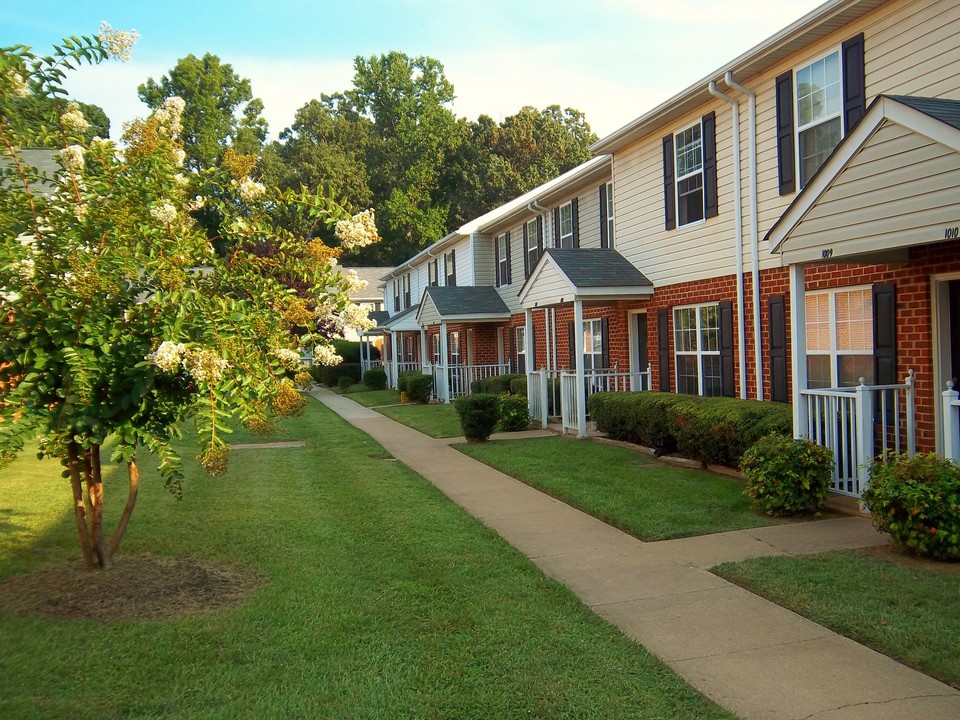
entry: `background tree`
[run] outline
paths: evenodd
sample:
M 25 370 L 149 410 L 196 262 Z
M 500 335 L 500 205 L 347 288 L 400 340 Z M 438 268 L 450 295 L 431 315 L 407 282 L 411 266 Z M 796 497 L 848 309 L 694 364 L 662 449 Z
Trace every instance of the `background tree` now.
M 158 110 L 169 97 L 182 97 L 187 103 L 182 121 L 183 125 L 182 140 L 187 156 L 186 166 L 192 169 L 210 167 L 219 162 L 228 146 L 244 154 L 257 154 L 266 136 L 267 123 L 260 115 L 264 106 L 261 101 L 253 98 L 249 80 L 236 74 L 230 64 L 222 64 L 218 56 L 207 53 L 200 59 L 192 54 L 179 60 L 174 68 L 158 82 L 151 78 L 137 88 L 141 100 L 154 111 Z M 238 118 L 237 112 L 242 110 L 242 117 Z
M 51 117 L 57 117 L 66 111 L 68 98 L 58 96 L 46 97 L 28 89 L 23 95 L 11 97 L 6 104 L 8 115 L 1 119 L 7 126 L 15 130 L 25 146 L 58 148 L 63 146 L 63 134 L 57 126 L 50 127 L 44 120 Z M 110 138 L 110 122 L 104 110 L 97 105 L 74 101 L 89 125 L 78 134 L 88 143 L 95 137 Z M 45 128 L 46 132 L 41 132 L 41 128 Z
M 187 113 L 182 99 L 169 97 L 150 118 L 129 125 L 122 149 L 108 141 L 83 142 L 86 121 L 77 106 L 42 121 L 41 132 L 64 131 L 67 145 L 59 151 L 60 175 L 44 178 L 20 159 L 18 130 L 1 119 L 10 116 L 10 100 L 23 94 L 25 82 L 46 97 L 61 97 L 63 70 L 84 61 L 99 62 L 132 42 L 127 34 L 108 32 L 96 37 L 68 38 L 45 59 L 22 47 L 0 51 L 0 141 L 5 161 L 0 164 L 0 223 L 14 238 L 0 245 L 0 458 L 8 460 L 36 437 L 41 454 L 60 458 L 72 490 L 78 538 L 88 568 L 109 568 L 135 506 L 139 486 L 138 453 L 150 450 L 171 491 L 180 493 L 180 461 L 171 443 L 184 419 L 193 418 L 199 432 L 200 461 L 210 473 L 223 472 L 227 458 L 224 422 L 235 416 L 251 428 L 266 426 L 269 413 L 294 414 L 305 403 L 289 377 L 300 369 L 297 343 L 317 343 L 314 358 L 331 363 L 339 361 L 320 329 L 368 326 L 364 314 L 349 303 L 350 280 L 331 270 L 338 251 L 278 226 L 275 212 L 303 215 L 332 226 L 346 248 L 378 239 L 371 213 L 351 217 L 325 196 L 307 192 L 272 190 L 248 177 L 256 159 L 227 150 L 222 165 L 186 175 L 181 170 L 186 155 L 178 136 Z M 113 461 L 127 464 L 128 499 L 114 532 L 108 537 L 103 526 L 102 450 L 111 438 Z M 190 213 L 209 203 L 223 219 L 219 240 L 226 251 L 219 255 Z M 307 299 L 290 293 L 292 282 L 299 282 Z

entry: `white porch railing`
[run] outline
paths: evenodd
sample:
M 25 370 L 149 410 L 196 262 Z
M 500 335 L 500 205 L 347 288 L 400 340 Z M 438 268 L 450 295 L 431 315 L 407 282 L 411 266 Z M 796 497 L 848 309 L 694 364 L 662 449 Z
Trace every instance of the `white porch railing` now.
M 367 360 L 366 358 L 361 359 L 362 370 L 365 374 L 368 370 L 375 369 L 382 369 L 384 364 L 382 360 Z
M 632 392 L 651 389 L 652 366 L 648 364 L 647 370 L 643 372 L 620 372 L 616 369 L 592 369 L 584 370 L 584 387 L 582 392 L 576 392 L 577 380 L 577 372 L 565 370 L 560 373 L 560 381 L 561 418 L 563 431 L 570 429 L 579 431 L 579 403 L 584 402 L 593 394 L 599 392 Z
M 438 399 L 450 402 L 463 395 L 470 394 L 472 383 L 477 380 L 485 379 L 499 375 L 506 374 L 508 370 L 508 364 L 495 364 L 475 365 L 459 364 L 457 365 L 434 365 L 433 370 L 435 391 Z
M 944 456 L 956 463 L 960 464 L 960 393 L 954 389 L 954 384 L 952 380 L 947 382 L 947 390 L 942 393 L 943 437 L 943 452 Z
M 796 428 L 801 435 L 832 450 L 834 459 L 833 490 L 841 494 L 859 497 L 867 487 L 869 466 L 877 456 L 886 456 L 888 452 L 914 454 L 916 450 L 915 389 L 912 369 L 903 384 L 867 386 L 863 377 L 857 387 L 807 390 L 801 391 L 801 400 L 805 405 L 806 427 Z

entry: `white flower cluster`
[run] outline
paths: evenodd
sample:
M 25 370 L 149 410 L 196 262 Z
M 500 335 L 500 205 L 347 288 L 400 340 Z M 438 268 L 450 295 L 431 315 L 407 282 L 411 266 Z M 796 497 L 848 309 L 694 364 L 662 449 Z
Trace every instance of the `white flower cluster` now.
M 186 349 L 185 345 L 181 343 L 176 343 L 169 341 L 163 341 L 155 351 L 146 355 L 144 359 L 166 372 L 171 372 L 175 371 L 180 367 L 184 353 Z
M 84 156 L 84 148 L 78 145 L 70 145 L 61 150 L 59 156 L 63 167 L 70 173 L 74 175 L 79 175 L 83 170 L 85 165 Z
M 36 272 L 34 259 L 30 258 L 24 258 L 17 263 L 16 270 L 22 280 L 29 282 L 35 277 Z
M 80 133 L 88 129 L 90 125 L 84 116 L 79 105 L 75 102 L 70 102 L 67 106 L 67 110 L 61 115 L 60 120 L 63 127 L 69 131 Z
M 376 228 L 374 211 L 370 209 L 354 215 L 349 219 L 336 222 L 335 235 L 341 240 L 343 248 L 348 250 L 363 247 L 379 241 L 380 237 Z
M 329 345 L 319 345 L 314 348 L 313 360 L 314 364 L 318 364 L 326 366 L 334 366 L 343 363 L 343 358 L 337 354 L 333 347 Z
M 184 206 L 185 210 L 189 212 L 195 211 L 201 209 L 205 206 L 205 198 L 200 195 L 196 195 L 193 199 L 186 202 Z
M 184 354 L 183 366 L 193 377 L 198 382 L 217 382 L 225 369 L 229 367 L 229 363 L 211 350 L 199 348 L 187 348 Z
M 9 81 L 11 94 L 16 97 L 26 97 L 30 95 L 30 91 L 23 77 L 18 73 L 14 72 L 8 77 Z
M 95 152 L 110 153 L 114 152 L 115 148 L 114 144 L 111 140 L 102 138 L 96 135 L 92 140 L 89 147 Z
M 368 281 L 359 278 L 359 277 L 355 270 L 350 269 L 340 273 L 345 283 L 345 291 L 348 295 L 352 295 L 357 292 L 365 288 L 369 285 Z
M 296 370 L 300 368 L 301 364 L 300 354 L 294 350 L 283 348 L 277 348 L 272 351 L 272 354 L 277 357 L 281 364 L 281 366 L 288 370 Z
M 153 114 L 161 126 L 161 131 L 173 138 L 178 138 L 182 130 L 182 116 L 185 106 L 185 101 L 181 98 L 177 96 L 171 96 L 166 99 L 161 107 Z
M 174 164 L 178 167 L 183 167 L 186 157 L 185 151 L 181 148 L 172 148 L 172 157 Z
M 167 224 L 173 223 L 177 217 L 177 212 L 175 207 L 169 203 L 161 203 L 150 208 L 150 215 L 155 218 Z
M 114 30 L 107 22 L 103 21 L 99 26 L 98 39 L 105 47 L 109 55 L 124 62 L 129 61 L 131 57 L 131 50 L 133 46 L 140 37 L 138 33 L 135 29 L 128 31 Z
M 336 310 L 336 305 L 332 302 L 328 300 L 324 300 L 317 303 L 315 310 L 315 315 L 319 323 L 324 323 L 335 318 Z
M 256 182 L 248 177 L 242 180 L 239 184 L 239 197 L 245 202 L 249 203 L 254 201 L 261 197 L 265 194 L 265 186 L 261 183 Z
M 368 317 L 369 308 L 366 306 L 361 306 L 354 304 L 348 304 L 340 313 L 337 319 L 336 323 L 338 330 L 342 333 L 345 329 L 350 328 L 359 333 L 362 333 L 374 327 L 376 323 Z

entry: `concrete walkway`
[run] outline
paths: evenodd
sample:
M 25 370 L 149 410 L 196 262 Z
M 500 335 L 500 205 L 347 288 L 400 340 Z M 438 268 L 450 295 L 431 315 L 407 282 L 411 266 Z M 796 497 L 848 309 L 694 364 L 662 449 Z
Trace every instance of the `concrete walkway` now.
M 380 443 L 387 451 L 437 486 L 440 490 L 534 561 L 543 571 L 574 591 L 588 607 L 650 650 L 704 695 L 741 717 L 760 720 L 957 720 L 960 716 L 960 692 L 721 579 L 707 571 L 717 563 L 760 556 L 802 554 L 883 544 L 887 541 L 864 518 L 846 518 L 776 526 L 647 544 L 466 456 L 449 446 L 449 441 L 433 439 L 329 391 L 317 388 L 312 395 Z

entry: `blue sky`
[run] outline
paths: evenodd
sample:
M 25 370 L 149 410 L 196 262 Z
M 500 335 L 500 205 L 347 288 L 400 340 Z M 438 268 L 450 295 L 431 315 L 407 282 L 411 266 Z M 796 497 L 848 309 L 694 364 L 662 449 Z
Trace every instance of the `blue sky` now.
M 41 53 L 65 35 L 95 34 L 102 19 L 117 29 L 136 29 L 141 35 L 129 63 L 113 62 L 73 74 L 66 86 L 77 99 L 102 105 L 112 119 L 115 136 L 122 122 L 146 113 L 135 88 L 149 77 L 160 78 L 184 55 L 212 52 L 252 82 L 254 95 L 264 100 L 272 137 L 292 122 L 295 110 L 311 99 L 350 87 L 353 58 L 398 50 L 410 55 L 430 55 L 443 63 L 457 94 L 453 112 L 470 120 L 485 112 L 498 121 L 526 104 L 541 108 L 553 104 L 580 109 L 601 138 L 692 84 L 818 6 L 819 0 L 474 0 L 357 0 L 317 1 L 303 0 L 168 0 L 164 1 L 0 0 L 0 45 L 27 44 Z

